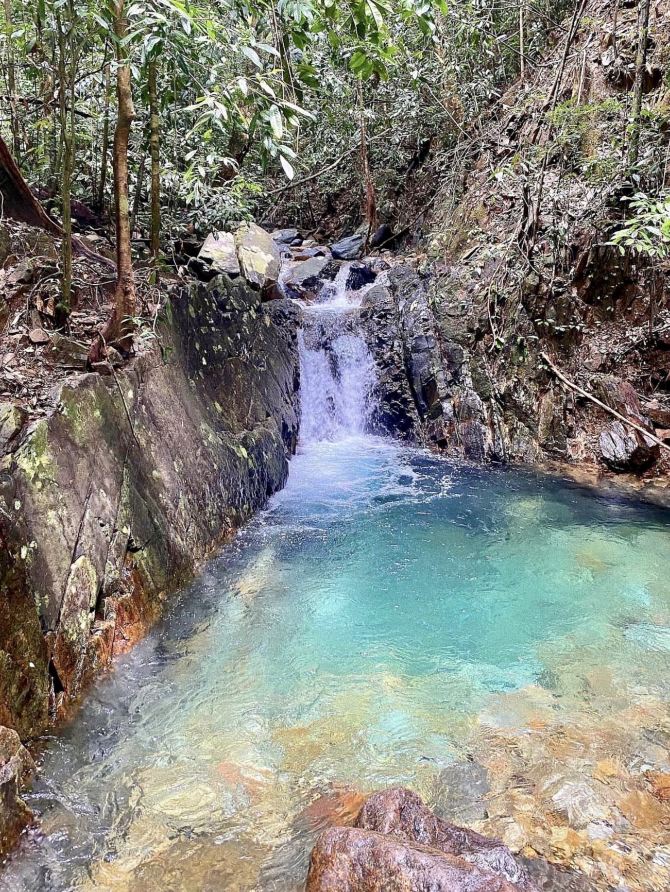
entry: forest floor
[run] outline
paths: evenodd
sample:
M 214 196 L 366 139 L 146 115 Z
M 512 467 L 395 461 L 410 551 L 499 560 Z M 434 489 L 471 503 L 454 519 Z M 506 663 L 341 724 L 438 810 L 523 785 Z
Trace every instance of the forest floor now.
M 5 219 L 0 225 L 0 400 L 9 400 L 33 418 L 40 417 L 55 407 L 58 385 L 69 377 L 86 369 L 88 352 L 98 332 L 111 313 L 115 270 L 104 255 L 75 253 L 73 268 L 73 308 L 66 321 L 60 321 L 58 305 L 61 292 L 60 239 L 33 227 Z M 145 340 L 155 338 L 155 323 L 169 283 L 157 287 L 149 284 L 147 272 L 139 268 L 137 275 L 138 310 L 136 351 L 140 351 Z M 111 254 L 111 249 L 100 236 L 91 233 L 83 237 L 88 247 Z M 112 375 L 112 367 L 107 363 L 96 371 Z M 121 362 L 121 357 L 116 355 L 113 365 Z

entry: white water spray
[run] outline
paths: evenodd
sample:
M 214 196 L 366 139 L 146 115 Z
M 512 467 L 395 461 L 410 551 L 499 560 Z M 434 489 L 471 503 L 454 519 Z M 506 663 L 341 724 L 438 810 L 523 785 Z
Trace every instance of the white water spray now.
M 301 443 L 306 444 L 324 441 L 334 441 L 366 433 L 371 412 L 375 378 L 374 363 L 359 326 L 359 313 L 362 291 L 347 292 L 346 285 L 349 264 L 345 264 L 334 282 L 325 286 L 316 302 L 304 310 L 303 325 L 299 335 L 301 382 Z

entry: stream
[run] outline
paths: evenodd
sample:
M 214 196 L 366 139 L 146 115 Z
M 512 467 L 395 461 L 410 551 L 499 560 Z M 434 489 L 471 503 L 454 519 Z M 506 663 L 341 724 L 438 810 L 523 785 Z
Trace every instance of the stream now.
M 629 889 L 666 889 L 670 868 L 666 805 L 653 791 L 654 773 L 670 771 L 668 705 L 670 694 L 670 541 L 665 513 L 622 499 L 601 497 L 568 483 L 517 470 L 461 466 L 365 433 L 375 369 L 355 323 L 357 304 L 337 296 L 307 309 L 301 339 L 302 436 L 287 485 L 173 604 L 166 618 L 92 690 L 75 721 L 45 743 L 40 774 L 27 801 L 42 818 L 0 875 L 0 887 L 8 892 L 63 892 L 70 889 L 265 892 L 301 889 L 314 836 L 331 821 L 352 816 L 363 793 L 397 782 L 413 787 L 441 814 L 502 837 L 511 846 L 581 870 L 595 889 L 608 889 L 624 877 Z

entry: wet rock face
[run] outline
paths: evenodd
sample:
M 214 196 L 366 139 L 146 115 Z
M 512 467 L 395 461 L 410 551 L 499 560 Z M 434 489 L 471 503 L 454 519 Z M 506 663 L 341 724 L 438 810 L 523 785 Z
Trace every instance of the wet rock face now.
M 21 832 L 32 821 L 33 814 L 20 797 L 20 790 L 30 778 L 35 768 L 32 758 L 20 741 L 18 734 L 14 731 L 0 726 L 0 857 L 7 853 L 13 846 Z
M 382 835 L 353 828 L 336 828 L 323 833 L 312 853 L 306 892 L 409 892 L 413 890 L 429 890 L 433 892 L 514 892 L 514 886 L 499 877 L 482 871 L 460 858 L 417 846 L 407 845 Z
M 413 889 L 428 889 L 440 892 L 536 892 L 525 870 L 502 844 L 465 829 L 458 828 L 436 817 L 412 791 L 402 788 L 395 788 L 373 795 L 364 803 L 354 828 L 335 828 L 322 833 L 312 853 L 306 892 L 406 892 Z
M 378 427 L 383 431 L 420 442 L 432 443 L 453 454 L 480 461 L 490 458 L 494 452 L 491 424 L 485 404 L 477 392 L 471 371 L 468 351 L 459 341 L 440 332 L 429 301 L 427 282 L 408 266 L 398 266 L 385 273 L 386 284 L 375 285 L 365 297 L 362 316 L 378 372 Z
M 221 276 L 173 294 L 156 343 L 113 379 L 90 374 L 73 377 L 60 390 L 58 411 L 32 425 L 6 407 L 0 414 L 3 445 L 0 475 L 0 723 L 17 729 L 23 738 L 43 732 L 51 717 L 63 714 L 94 673 L 108 664 L 113 654 L 129 647 L 161 612 L 166 595 L 188 581 L 198 561 L 284 484 L 298 429 L 297 309 L 286 299 L 267 303 L 242 280 Z

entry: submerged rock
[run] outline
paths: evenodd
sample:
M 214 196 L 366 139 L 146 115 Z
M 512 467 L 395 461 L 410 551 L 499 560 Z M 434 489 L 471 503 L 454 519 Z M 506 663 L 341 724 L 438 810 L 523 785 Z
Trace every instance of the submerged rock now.
M 449 765 L 440 772 L 436 781 L 433 797 L 436 812 L 439 817 L 451 818 L 468 823 L 481 820 L 487 816 L 486 797 L 490 790 L 487 771 L 482 765 L 473 761 L 464 761 Z
M 369 796 L 359 813 L 355 828 L 339 828 L 328 830 L 320 836 L 312 852 L 306 892 L 404 892 L 408 890 L 429 889 L 434 892 L 536 892 L 525 869 L 502 843 L 443 821 L 426 807 L 420 797 L 408 789 L 394 788 Z
M 346 237 L 331 245 L 331 251 L 334 258 L 344 260 L 352 260 L 358 257 L 362 252 L 364 240 L 362 235 L 357 234 Z
M 16 731 L 0 726 L 0 857 L 8 852 L 15 843 L 22 830 L 31 822 L 33 815 L 31 811 L 21 798 L 20 793 L 21 787 L 27 783 L 35 768 L 32 758 L 21 742 Z

